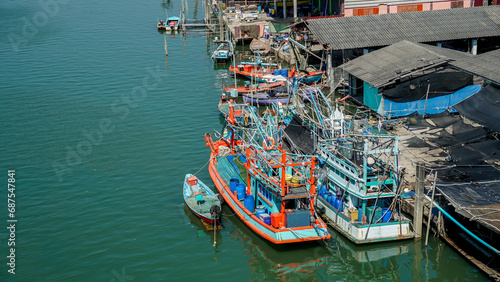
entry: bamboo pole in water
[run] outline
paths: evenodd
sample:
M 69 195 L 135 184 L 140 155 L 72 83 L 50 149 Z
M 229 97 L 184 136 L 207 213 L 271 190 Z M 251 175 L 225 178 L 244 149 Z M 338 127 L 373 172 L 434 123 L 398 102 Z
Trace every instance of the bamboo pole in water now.
M 164 36 L 164 43 L 165 55 L 168 56 L 168 51 L 166 37 L 166 33 Z

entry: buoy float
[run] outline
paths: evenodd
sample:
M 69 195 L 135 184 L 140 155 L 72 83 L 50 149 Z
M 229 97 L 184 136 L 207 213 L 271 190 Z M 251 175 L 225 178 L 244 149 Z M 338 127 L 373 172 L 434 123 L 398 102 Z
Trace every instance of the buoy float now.
M 263 148 L 266 150 L 272 150 L 274 148 L 275 144 L 274 139 L 272 138 L 267 138 L 267 143 L 265 139 L 263 142 Z M 272 145 L 268 146 L 268 144 L 269 143 Z

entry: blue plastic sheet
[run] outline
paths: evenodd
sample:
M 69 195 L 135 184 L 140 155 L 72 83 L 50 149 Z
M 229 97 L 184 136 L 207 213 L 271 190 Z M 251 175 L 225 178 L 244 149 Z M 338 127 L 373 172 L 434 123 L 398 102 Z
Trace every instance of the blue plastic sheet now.
M 428 99 L 426 104 L 425 97 L 420 100 L 400 103 L 394 102 L 384 98 L 385 117 L 400 117 L 409 115 L 416 112 L 421 115 L 427 114 L 438 114 L 448 110 L 451 112 L 457 112 L 452 107 L 458 103 L 477 93 L 481 89 L 481 85 L 472 85 L 463 88 L 451 94 L 435 97 Z

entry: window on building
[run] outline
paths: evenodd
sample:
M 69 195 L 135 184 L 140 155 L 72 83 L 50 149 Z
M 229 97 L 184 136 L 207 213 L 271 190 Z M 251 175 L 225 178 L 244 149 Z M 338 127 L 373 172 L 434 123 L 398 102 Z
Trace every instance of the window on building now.
M 355 9 L 353 11 L 353 15 L 356 16 L 369 15 L 378 14 L 379 12 L 379 8 L 377 7 L 378 8 L 373 8 Z
M 419 4 L 415 5 L 401 5 L 397 7 L 397 12 L 399 13 L 410 12 L 421 11 L 423 10 L 423 6 L 422 4 Z
M 451 2 L 451 8 L 463 8 L 463 1 L 454 1 L 456 2 Z

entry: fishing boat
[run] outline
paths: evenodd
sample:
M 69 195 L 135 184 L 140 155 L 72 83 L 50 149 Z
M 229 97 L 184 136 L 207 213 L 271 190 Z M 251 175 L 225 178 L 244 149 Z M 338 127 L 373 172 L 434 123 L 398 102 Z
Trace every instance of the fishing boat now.
M 172 17 L 168 17 L 166 22 L 160 21 L 157 25 L 159 29 L 163 29 L 167 31 L 174 31 L 179 29 L 180 19 L 179 17 L 173 16 Z M 162 25 L 159 24 L 162 23 Z
M 372 126 L 363 119 L 353 118 L 347 119 L 340 110 L 335 109 L 330 118 L 332 131 L 329 138 L 319 142 L 316 149 L 324 164 L 320 178 L 321 185 L 316 203 L 317 210 L 324 215 L 336 230 L 355 243 L 361 244 L 412 238 L 414 236 L 410 228 L 410 220 L 401 213 L 401 193 L 402 173 L 398 171 L 398 137 L 380 133 L 382 128 Z
M 256 92 L 244 93 L 242 94 L 244 102 L 253 105 L 253 104 L 264 105 L 276 104 L 280 103 L 283 104 L 287 104 L 291 102 L 292 96 L 288 94 L 290 90 L 284 86 L 261 92 Z M 308 86 L 306 87 L 302 87 L 298 89 L 297 93 L 293 94 L 293 95 L 298 97 L 304 101 L 312 101 L 319 93 L 320 89 L 312 86 Z
M 163 20 L 159 20 L 157 24 L 157 28 L 160 30 L 165 30 L 165 22 Z
M 231 60 L 234 50 L 232 43 L 228 40 L 215 40 L 214 43 L 215 43 L 217 47 L 216 48 L 212 54 L 212 58 L 216 63 L 219 62 L 225 63 L 229 60 Z
M 253 92 L 260 92 L 268 90 L 276 89 L 276 88 L 285 86 L 285 82 L 283 81 L 279 81 L 281 82 L 268 83 L 254 84 L 250 84 L 246 86 L 234 87 L 234 85 L 229 87 L 223 87 L 223 90 L 228 93 L 231 93 L 231 90 L 236 89 L 237 93 L 240 94 L 248 93 Z
M 240 64 L 235 66 L 230 66 L 229 71 L 241 77 L 252 80 L 257 82 L 272 83 L 277 82 L 284 81 L 295 76 L 297 76 L 300 82 L 306 84 L 312 84 L 316 83 L 320 81 L 325 71 L 319 71 L 312 68 L 307 68 L 309 69 L 297 72 L 294 67 L 291 72 L 287 69 L 275 69 L 268 67 L 267 68 L 256 65 L 244 64 Z
M 273 137 L 266 138 L 261 147 L 255 140 L 251 143 L 241 140 L 240 135 L 234 126 L 234 112 L 231 106 L 228 119 L 229 133 L 226 138 L 223 133 L 219 140 L 213 141 L 211 134 L 205 134 L 205 141 L 211 152 L 209 164 L 209 172 L 215 185 L 227 204 L 242 221 L 252 230 L 263 238 L 275 244 L 295 243 L 326 239 L 330 238 L 326 224 L 316 214 L 314 207 L 314 201 L 316 194 L 316 181 L 314 172 L 317 161 L 316 157 L 291 155 L 282 149 L 281 145 L 275 143 Z
M 271 92 L 258 92 L 256 93 L 247 93 L 243 94 L 243 100 L 244 102 L 252 105 L 253 104 L 262 105 L 279 104 L 277 103 L 286 104 L 289 100 L 289 96 L 287 92 L 281 93 L 271 94 Z
M 288 72 L 286 69 L 282 70 L 275 70 L 271 68 L 263 68 L 258 66 L 250 65 L 245 65 L 241 64 L 236 66 L 230 66 L 229 71 L 239 76 L 256 82 L 271 83 L 281 82 L 286 80 L 288 76 Z
M 260 55 L 259 56 L 263 55 L 267 55 L 270 51 L 270 49 L 268 45 L 258 39 L 253 39 L 249 47 L 252 52 L 256 55 Z
M 229 118 L 230 110 L 230 106 L 232 109 L 235 122 L 240 124 L 247 125 L 250 119 L 250 113 L 248 109 L 250 106 L 245 103 L 234 103 L 234 99 L 228 99 L 226 95 L 222 93 L 218 108 L 219 110 L 226 120 Z
M 217 224 L 220 220 L 221 208 L 221 203 L 219 199 L 215 193 L 206 185 L 202 182 L 195 176 L 191 174 L 187 174 L 184 181 L 183 194 L 184 200 L 186 204 L 193 213 L 203 221 L 211 225 Z
M 292 73 L 289 75 L 294 75 L 298 74 L 299 76 L 299 81 L 302 83 L 307 84 L 309 85 L 314 84 L 320 81 L 322 77 L 326 72 L 317 70 L 314 66 L 309 66 L 304 69 L 305 70 L 300 70 L 298 73 L 292 69 Z

